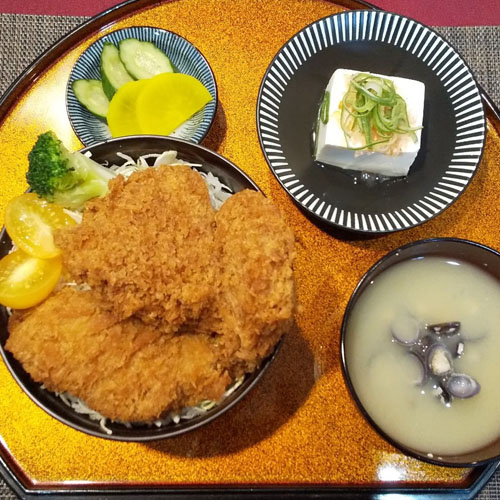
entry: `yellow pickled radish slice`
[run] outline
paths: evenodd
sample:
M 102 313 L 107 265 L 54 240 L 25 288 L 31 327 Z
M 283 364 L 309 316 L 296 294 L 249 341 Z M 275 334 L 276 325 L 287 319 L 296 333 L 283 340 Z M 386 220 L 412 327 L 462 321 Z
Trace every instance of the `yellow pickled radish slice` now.
M 129 81 L 122 85 L 113 96 L 110 102 L 107 115 L 107 121 L 112 137 L 118 137 L 143 133 L 138 122 L 136 112 L 136 103 L 139 95 L 148 82 L 148 80 Z
M 163 73 L 149 79 L 137 98 L 136 113 L 140 128 L 144 134 L 168 135 L 212 100 L 212 96 L 199 80 L 189 75 L 178 73 Z

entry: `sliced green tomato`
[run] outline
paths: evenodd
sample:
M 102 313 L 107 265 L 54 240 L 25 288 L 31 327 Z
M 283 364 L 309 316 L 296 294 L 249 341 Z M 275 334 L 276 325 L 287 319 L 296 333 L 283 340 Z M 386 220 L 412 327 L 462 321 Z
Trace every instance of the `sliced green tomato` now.
M 138 95 L 136 109 L 137 119 L 143 134 L 169 135 L 180 125 L 212 100 L 212 96 L 199 80 L 189 75 L 178 73 L 164 73 L 150 79 Z
M 62 260 L 60 256 L 52 259 L 41 259 L 27 255 L 19 249 L 0 260 L 0 303 L 7 307 L 15 309 L 23 309 L 35 306 L 46 298 L 56 286 L 60 278 L 62 267 Z
M 55 257 L 61 253 L 54 243 L 53 230 L 59 228 L 72 226 L 77 223 L 65 213 L 63 208 L 39 198 L 35 193 L 26 193 L 13 199 L 8 203 L 5 216 L 5 226 L 7 232 L 16 246 L 31 256 L 46 259 Z
M 79 102 L 89 111 L 97 117 L 105 119 L 108 111 L 109 101 L 104 92 L 102 82 L 99 80 L 89 80 L 82 79 L 76 80 L 72 83 L 72 89 Z
M 136 106 L 137 98 L 149 80 L 140 80 L 138 81 L 132 81 L 125 84 L 120 87 L 111 100 L 108 111 L 107 119 L 112 137 L 118 137 L 143 133 L 138 122 L 136 112 Z

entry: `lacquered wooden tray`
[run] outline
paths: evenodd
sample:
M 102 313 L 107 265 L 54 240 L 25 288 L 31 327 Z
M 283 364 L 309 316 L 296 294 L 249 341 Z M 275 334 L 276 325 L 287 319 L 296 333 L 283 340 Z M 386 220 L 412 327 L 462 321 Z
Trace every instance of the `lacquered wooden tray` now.
M 488 115 L 488 138 L 480 169 L 463 196 L 442 215 L 417 228 L 374 238 L 363 238 L 318 227 L 301 212 L 276 181 L 261 152 L 256 129 L 256 101 L 261 80 L 273 56 L 290 37 L 312 21 L 345 9 L 371 7 L 363 2 L 343 0 L 333 3 L 326 0 L 135 0 L 103 13 L 62 39 L 22 74 L 0 102 L 0 151 L 3 173 L 0 179 L 0 210 L 2 214 L 8 199 L 26 190 L 27 155 L 38 134 L 52 128 L 71 150 L 82 147 L 69 124 L 65 106 L 65 88 L 71 68 L 82 51 L 106 32 L 131 25 L 151 25 L 171 30 L 190 40 L 206 57 L 215 73 L 220 97 L 215 122 L 203 144 L 230 159 L 248 173 L 283 212 L 298 240 L 297 283 L 302 310 L 297 319 L 297 328 L 286 336 L 279 356 L 255 389 L 238 405 L 216 421 L 199 430 L 177 438 L 145 444 L 111 442 L 76 432 L 50 417 L 27 398 L 1 362 L 0 367 L 0 446 L 1 468 L 7 480 L 21 495 L 30 496 L 49 492 L 55 495 L 120 493 L 126 495 L 171 494 L 176 498 L 198 494 L 207 498 L 255 494 L 258 498 L 311 494 L 341 498 L 366 497 L 409 492 L 416 498 L 472 498 L 494 471 L 497 464 L 470 469 L 438 467 L 407 457 L 380 438 L 360 415 L 345 386 L 340 367 L 339 344 L 342 315 L 352 290 L 366 270 L 385 253 L 410 241 L 437 236 L 463 237 L 500 249 L 498 187 L 500 180 L 500 118 L 486 95 L 484 100 Z

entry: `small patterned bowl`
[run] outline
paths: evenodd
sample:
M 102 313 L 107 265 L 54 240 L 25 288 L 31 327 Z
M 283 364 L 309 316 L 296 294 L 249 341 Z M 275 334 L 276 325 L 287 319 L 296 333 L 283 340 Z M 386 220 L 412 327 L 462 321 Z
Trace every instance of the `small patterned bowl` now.
M 69 119 L 75 133 L 84 145 L 88 146 L 111 138 L 111 134 L 106 123 L 92 114 L 79 103 L 72 90 L 72 83 L 79 79 L 101 79 L 100 70 L 100 58 L 104 42 L 110 42 L 116 45 L 122 40 L 132 38 L 151 42 L 167 54 L 176 71 L 193 76 L 199 80 L 211 94 L 213 99 L 208 104 L 175 130 L 170 136 L 196 143 L 200 143 L 206 135 L 214 119 L 217 103 L 217 88 L 213 72 L 207 61 L 200 51 L 184 38 L 172 32 L 158 28 L 145 26 L 138 26 L 122 29 L 109 33 L 95 42 L 80 56 L 71 72 L 66 89 L 66 105 Z

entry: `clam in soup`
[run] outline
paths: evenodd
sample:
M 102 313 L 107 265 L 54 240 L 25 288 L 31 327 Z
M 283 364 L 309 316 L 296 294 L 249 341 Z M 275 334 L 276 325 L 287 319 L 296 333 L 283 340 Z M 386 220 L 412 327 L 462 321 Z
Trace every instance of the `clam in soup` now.
M 380 274 L 366 287 L 353 307 L 347 322 L 345 336 L 345 360 L 354 390 L 361 404 L 374 422 L 385 434 L 402 445 L 430 458 L 463 454 L 481 449 L 500 437 L 500 282 L 486 271 L 466 262 L 435 256 L 428 256 L 396 263 Z

